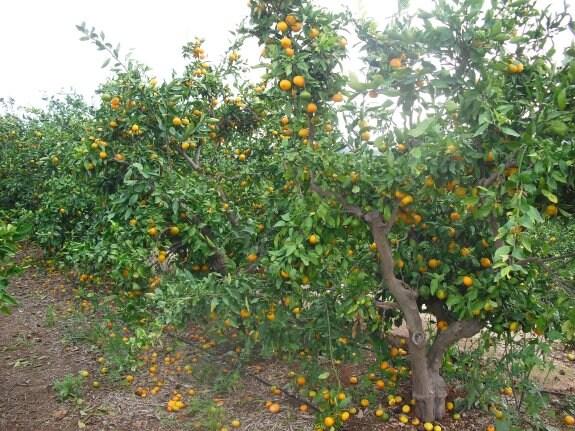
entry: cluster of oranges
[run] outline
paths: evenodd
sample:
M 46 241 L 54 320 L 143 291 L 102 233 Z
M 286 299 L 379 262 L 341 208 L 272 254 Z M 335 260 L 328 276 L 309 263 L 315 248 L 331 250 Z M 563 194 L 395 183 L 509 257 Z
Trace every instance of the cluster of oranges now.
M 517 61 L 511 61 L 511 62 L 507 64 L 507 72 L 510 74 L 519 74 L 523 72 L 524 70 L 524 66 L 521 62 Z

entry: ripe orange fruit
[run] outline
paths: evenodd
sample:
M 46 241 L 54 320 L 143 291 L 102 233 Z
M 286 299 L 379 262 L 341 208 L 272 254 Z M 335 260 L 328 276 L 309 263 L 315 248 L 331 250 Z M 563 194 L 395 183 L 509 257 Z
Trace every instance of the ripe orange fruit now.
M 361 399 L 360 404 L 364 408 L 369 406 L 370 404 L 369 400 L 367 399 Z
M 491 262 L 489 258 L 483 257 L 485 258 L 481 258 L 480 263 L 483 268 L 488 268 L 491 264 Z
M 464 276 L 462 281 L 465 286 L 470 287 L 473 285 L 473 279 L 469 276 Z
M 340 93 L 336 93 L 332 96 L 331 100 L 334 102 L 338 103 L 343 101 L 343 95 Z
M 299 75 L 298 75 L 293 78 L 293 84 L 297 86 L 298 87 L 303 87 L 305 84 L 305 79 L 303 76 Z
M 102 151 L 99 153 L 99 157 L 102 159 L 106 159 L 107 157 L 107 153 L 104 151 Z
M 546 215 L 550 217 L 556 216 L 558 212 L 558 210 L 556 206 L 552 204 L 551 204 L 547 206 L 545 210 Z
M 311 245 L 315 245 L 319 243 L 319 236 L 313 234 L 311 234 L 308 240 Z
M 307 112 L 312 114 L 316 112 L 317 112 L 317 105 L 315 103 L 311 102 L 307 105 L 306 110 Z
M 269 405 L 268 409 L 270 413 L 278 413 L 280 411 L 280 407 L 279 404 L 275 403 L 271 403 L 273 404 Z
M 320 33 L 318 29 L 314 27 L 314 28 L 311 29 L 309 33 L 309 37 L 312 39 L 314 39 L 318 37 Z
M 518 73 L 518 67 L 517 65 L 513 63 L 509 63 L 507 66 L 507 71 L 509 74 L 513 74 Z
M 349 383 L 353 385 L 357 384 L 358 382 L 358 378 L 353 376 L 349 378 Z
M 175 236 L 179 235 L 180 231 L 180 229 L 176 226 L 171 226 L 169 232 L 171 236 Z
M 431 269 L 435 269 L 436 268 L 440 265 L 441 261 L 437 259 L 431 259 L 428 261 L 428 265 Z
M 309 136 L 309 129 L 305 128 L 303 128 L 298 131 L 298 136 L 304 138 Z
M 252 263 L 256 261 L 258 257 L 257 254 L 251 253 L 252 254 L 248 254 L 247 258 L 248 262 Z
M 393 69 L 398 69 L 402 67 L 402 64 L 400 59 L 398 58 L 392 58 L 389 62 L 389 66 Z
M 442 320 L 437 323 L 438 330 L 441 332 L 445 331 L 448 327 L 448 323 L 444 320 Z
M 287 91 L 291 89 L 292 85 L 290 81 L 285 79 L 280 81 L 279 86 L 282 90 Z
M 291 26 L 290 27 L 292 31 L 292 32 L 297 33 L 302 30 L 303 26 L 302 23 L 300 23 L 298 22 Z
M 174 117 L 172 121 L 172 124 L 177 127 L 178 125 L 179 127 L 182 123 L 182 120 L 178 117 Z
M 574 425 L 575 423 L 575 418 L 572 416 L 569 415 L 565 416 L 563 420 L 566 425 Z
M 414 201 L 414 198 L 412 196 L 408 195 L 406 195 L 406 196 L 402 198 L 401 202 L 403 206 L 407 206 L 408 205 Z
M 149 235 L 154 236 L 157 234 L 157 229 L 154 227 L 153 227 L 149 229 L 148 232 Z
M 330 427 L 334 425 L 335 421 L 331 416 L 328 416 L 324 418 L 324 424 L 328 427 Z
M 459 213 L 458 212 L 454 212 L 450 214 L 450 219 L 455 222 L 455 221 L 459 221 L 461 217 Z
M 285 32 L 287 31 L 289 27 L 287 23 L 285 21 L 281 21 L 276 24 L 276 29 L 281 32 Z
M 285 21 L 288 25 L 292 26 L 296 24 L 298 22 L 296 17 L 293 15 L 287 15 L 285 19 Z
M 296 381 L 297 385 L 301 386 L 305 385 L 306 381 L 305 377 L 301 376 L 296 379 Z
M 349 412 L 345 411 L 341 413 L 341 420 L 344 422 L 348 420 L 349 420 L 350 414 Z
M 286 48 L 290 48 L 292 44 L 292 40 L 287 37 L 283 37 L 280 42 L 281 46 L 285 49 Z

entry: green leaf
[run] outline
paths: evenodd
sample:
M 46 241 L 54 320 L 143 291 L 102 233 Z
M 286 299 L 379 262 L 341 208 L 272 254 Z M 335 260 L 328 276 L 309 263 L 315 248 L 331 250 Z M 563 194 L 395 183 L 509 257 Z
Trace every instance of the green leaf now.
M 508 259 L 511 248 L 508 246 L 502 246 L 495 251 L 494 256 L 494 261 L 496 262 L 501 261 L 505 261 Z
M 414 137 L 418 137 L 426 133 L 429 128 L 434 124 L 435 120 L 433 117 L 431 117 L 426 119 L 421 122 L 413 129 L 409 131 L 408 130 L 408 135 Z
M 552 120 L 549 124 L 549 128 L 552 133 L 559 135 L 564 135 L 569 131 L 569 127 L 562 121 L 558 120 Z
M 217 298 L 212 298 L 211 304 L 210 307 L 210 312 L 214 312 L 216 308 L 219 303 L 219 299 Z
M 107 67 L 110 62 L 111 59 L 109 58 L 107 58 L 103 63 L 101 67 L 102 68 L 103 68 Z
M 560 110 L 565 110 L 567 105 L 567 101 L 566 88 L 564 88 L 558 93 L 557 98 L 557 105 Z
M 520 137 L 520 134 L 518 133 L 514 130 L 510 128 L 504 127 L 503 126 L 500 130 L 504 133 L 508 135 L 516 137 Z
M 460 105 L 452 100 L 450 100 L 446 102 L 445 106 L 446 110 L 448 113 L 452 113 L 456 111 L 460 108 Z
M 528 229 L 533 229 L 534 227 L 533 220 L 526 214 L 522 215 L 518 221 L 518 222 L 520 225 Z
M 545 189 L 542 189 L 541 191 L 544 196 L 551 202 L 554 203 L 558 203 L 558 199 L 556 195 Z
M 383 216 L 385 221 L 389 221 L 391 217 L 391 209 L 389 205 L 387 205 L 384 207 Z
M 463 199 L 462 204 L 466 206 L 471 205 L 475 205 L 480 201 L 480 197 L 478 196 L 470 196 Z
M 321 373 L 318 377 L 319 380 L 326 380 L 330 375 L 330 373 L 328 372 L 323 372 L 325 373 Z
M 504 33 L 500 33 L 492 37 L 493 40 L 497 42 L 503 42 L 511 38 L 510 37 L 508 34 Z

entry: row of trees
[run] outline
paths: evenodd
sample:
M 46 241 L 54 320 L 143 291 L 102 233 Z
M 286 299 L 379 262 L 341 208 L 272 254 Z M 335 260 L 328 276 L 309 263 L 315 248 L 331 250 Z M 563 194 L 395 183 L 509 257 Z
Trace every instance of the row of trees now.
M 24 119 L 7 113 L 0 120 L 2 207 L 34 211 L 36 241 L 82 273 L 112 280 L 127 315 L 140 322 L 153 306 L 167 323 L 181 323 L 197 313 L 242 330 L 248 347 L 259 342 L 265 351 L 293 351 L 305 345 L 340 355 L 354 351 L 354 345 L 369 342 L 387 349 L 382 334 L 401 322 L 406 321 L 416 415 L 430 421 L 445 415 L 445 384 L 441 371 L 445 351 L 460 339 L 474 336 L 484 328 L 496 334 L 519 329 L 545 337 L 574 336 L 575 315 L 571 300 L 573 292 L 573 249 L 556 255 L 548 227 L 570 220 L 574 207 L 574 105 L 575 61 L 571 47 L 557 64 L 552 41 L 572 22 L 566 13 L 554 15 L 529 0 L 494 2 L 489 9 L 479 0 L 440 1 L 431 12 L 400 13 L 382 30 L 372 21 L 319 9 L 310 0 L 249 1 L 250 20 L 237 31 L 237 41 L 219 65 L 206 61 L 201 39 L 186 45 L 182 53 L 190 61 L 184 72 L 169 82 L 158 83 L 140 63 L 120 59 L 119 52 L 102 35 L 82 25 L 83 38 L 109 53 L 115 77 L 100 87 L 102 105 L 91 109 L 74 97 L 52 101 L 47 111 L 30 111 Z M 257 83 L 244 82 L 243 43 L 252 37 L 260 43 L 263 75 Z M 348 57 L 347 32 L 356 32 L 365 67 L 363 79 L 340 70 Z M 437 327 L 427 334 L 422 314 L 430 314 Z

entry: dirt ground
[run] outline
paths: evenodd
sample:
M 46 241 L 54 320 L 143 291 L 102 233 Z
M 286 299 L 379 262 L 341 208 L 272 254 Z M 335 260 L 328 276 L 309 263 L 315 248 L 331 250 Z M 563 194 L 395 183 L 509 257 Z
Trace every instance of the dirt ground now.
M 300 412 L 301 400 L 282 393 L 270 393 L 269 382 L 284 386 L 289 369 L 284 361 L 260 361 L 236 376 L 228 370 L 233 368 L 232 352 L 222 351 L 207 357 L 204 351 L 205 340 L 191 328 L 177 345 L 178 353 L 171 348 L 170 337 L 148 359 L 148 365 L 161 369 L 154 373 L 145 368 L 134 373 L 135 381 L 131 384 L 126 382 L 123 375 L 102 375 L 102 353 L 94 341 L 78 336 L 89 332 L 92 322 L 71 319 L 75 305 L 73 285 L 61 274 L 36 264 L 40 258 L 36 249 L 27 247 L 18 258 L 28 266 L 22 274 L 12 280 L 9 290 L 20 303 L 10 316 L 0 316 L 0 431 L 64 430 L 98 430 L 211 430 L 232 429 L 231 420 L 238 419 L 242 430 L 275 430 L 296 431 L 313 430 L 314 418 L 312 411 Z M 555 369 L 545 381 L 545 389 L 558 394 L 554 402 L 559 403 L 565 394 L 575 394 L 575 364 L 566 360 L 563 353 L 557 353 Z M 388 422 L 375 421 L 372 415 L 360 411 L 348 424 L 347 430 L 377 430 L 422 429 L 401 424 L 394 417 Z M 486 412 L 466 411 L 459 422 L 448 419 L 442 423 L 443 430 L 483 430 L 491 418 Z M 53 384 L 68 377 L 79 376 L 83 369 L 90 375 L 76 383 L 78 393 L 64 401 L 58 400 Z M 177 413 L 166 411 L 166 405 L 175 393 L 181 393 L 187 408 Z M 280 413 L 271 415 L 264 405 L 266 401 L 281 404 Z M 223 383 L 229 390 L 218 392 L 213 386 Z M 341 376 L 358 371 L 341 367 Z M 98 380 L 100 388 L 94 388 L 92 382 Z M 157 377 L 161 371 L 162 376 L 160 388 Z

